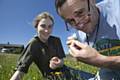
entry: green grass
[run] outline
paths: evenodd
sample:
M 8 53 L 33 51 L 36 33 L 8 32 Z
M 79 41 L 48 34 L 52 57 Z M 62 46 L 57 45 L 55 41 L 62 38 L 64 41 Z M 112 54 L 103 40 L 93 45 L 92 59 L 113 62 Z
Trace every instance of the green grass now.
M 3 53 L 5 54 L 0 53 L 0 80 L 9 80 L 12 75 L 13 75 L 15 67 L 16 67 L 17 61 L 19 57 L 19 55 L 17 54 L 7 54 Z M 89 72 L 95 74 L 97 70 L 97 68 L 83 63 L 76 61 L 72 58 L 71 57 L 67 57 L 65 60 L 65 64 L 68 66 L 72 67 L 79 70 L 83 70 L 87 72 Z M 30 67 L 28 74 L 26 74 L 23 80 L 43 80 L 42 77 L 42 76 L 35 64 L 32 64 Z

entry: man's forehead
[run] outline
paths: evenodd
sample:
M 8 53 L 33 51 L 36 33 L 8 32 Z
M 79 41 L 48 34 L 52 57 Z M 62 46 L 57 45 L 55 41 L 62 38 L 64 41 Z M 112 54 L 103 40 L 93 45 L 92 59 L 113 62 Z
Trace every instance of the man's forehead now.
M 72 9 L 80 7 L 78 8 L 82 8 L 87 6 L 87 1 L 89 0 L 68 0 L 63 4 L 62 8 L 66 8 L 67 7 L 68 8 L 69 6 L 69 10 L 71 7 Z
M 89 5 L 87 5 L 87 0 L 68 0 L 61 6 L 63 7 L 58 8 L 58 12 L 61 12 L 61 10 L 66 12 L 66 9 L 68 11 L 75 10 L 79 8 L 81 8 L 81 9 Z
M 88 2 L 88 1 L 92 4 L 96 4 L 96 0 L 66 0 L 67 3 L 71 3 L 78 2 L 79 3 L 80 1 L 80 3 L 84 2 Z
M 68 0 L 65 2 L 69 5 L 71 5 L 77 3 L 82 3 L 88 1 L 86 0 Z
M 88 2 L 87 1 L 89 0 L 68 0 L 61 6 L 63 7 L 58 8 L 58 13 L 63 17 L 67 18 L 68 17 L 72 15 L 70 14 L 74 14 L 74 11 L 75 13 L 78 9 L 79 11 L 84 9 L 87 10 L 88 8 L 88 4 L 87 6 Z

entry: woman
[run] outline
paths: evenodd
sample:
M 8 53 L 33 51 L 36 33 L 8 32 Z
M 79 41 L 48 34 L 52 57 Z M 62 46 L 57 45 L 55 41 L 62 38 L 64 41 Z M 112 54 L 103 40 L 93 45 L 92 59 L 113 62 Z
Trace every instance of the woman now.
M 14 74 L 10 80 L 21 80 L 23 78 L 24 74 L 28 72 L 29 67 L 33 61 L 35 63 L 41 72 L 44 77 L 51 78 L 49 77 L 53 78 L 55 71 L 60 71 L 62 69 L 63 65 L 63 57 L 65 57 L 65 56 L 62 46 L 60 39 L 56 37 L 50 35 L 52 31 L 54 23 L 54 21 L 52 17 L 49 13 L 45 12 L 44 12 L 40 14 L 35 18 L 34 23 L 34 27 L 35 27 L 37 32 L 37 36 L 35 37 L 31 40 L 30 41 L 25 49 L 22 54 L 20 58 L 17 70 Z
M 20 58 L 17 70 L 14 74 L 10 80 L 21 80 L 25 73 L 27 73 L 30 65 L 33 61 L 37 66 L 41 72 L 44 78 L 46 78 L 50 80 L 80 80 L 82 78 L 86 80 L 89 78 L 95 76 L 88 73 L 81 71 L 76 70 L 72 68 L 65 66 L 64 63 L 63 59 L 65 56 L 61 42 L 59 38 L 52 36 L 49 35 L 51 34 L 53 27 L 54 21 L 52 17 L 49 13 L 45 12 L 44 12 L 40 14 L 35 18 L 34 25 L 35 27 L 37 32 L 37 36 L 35 37 L 31 40 L 30 41 L 25 49 L 22 54 Z

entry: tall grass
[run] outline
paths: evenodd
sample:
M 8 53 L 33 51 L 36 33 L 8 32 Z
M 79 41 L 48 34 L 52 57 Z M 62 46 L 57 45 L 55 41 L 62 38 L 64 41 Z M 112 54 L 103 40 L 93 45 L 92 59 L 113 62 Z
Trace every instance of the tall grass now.
M 14 72 L 17 62 L 17 61 L 19 57 L 19 55 L 17 54 L 9 54 L 3 53 L 5 54 L 0 53 L 0 80 L 9 80 L 11 76 L 12 76 L 15 71 Z M 87 72 L 89 72 L 95 74 L 97 70 L 97 68 L 95 67 L 93 67 L 83 63 L 75 61 L 74 59 L 68 57 L 68 58 L 65 59 L 65 63 L 66 65 L 79 70 L 83 70 Z M 43 80 L 43 78 L 41 74 L 35 64 L 32 64 L 30 67 L 28 74 L 26 74 L 23 80 Z

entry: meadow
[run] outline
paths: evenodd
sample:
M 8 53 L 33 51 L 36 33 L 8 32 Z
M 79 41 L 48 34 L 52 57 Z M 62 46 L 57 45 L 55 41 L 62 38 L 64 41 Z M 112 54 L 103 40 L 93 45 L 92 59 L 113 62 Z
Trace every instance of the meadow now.
M 16 66 L 19 56 L 19 54 L 12 54 L 0 53 L 0 80 L 9 80 L 12 75 L 15 71 Z M 69 56 L 68 55 L 65 59 L 65 64 L 70 67 L 80 70 L 81 70 L 95 74 L 98 69 L 95 67 L 82 63 L 77 61 L 73 58 Z M 29 73 L 27 73 L 23 79 L 24 80 L 43 80 L 42 76 L 35 64 L 33 64 L 30 66 Z

